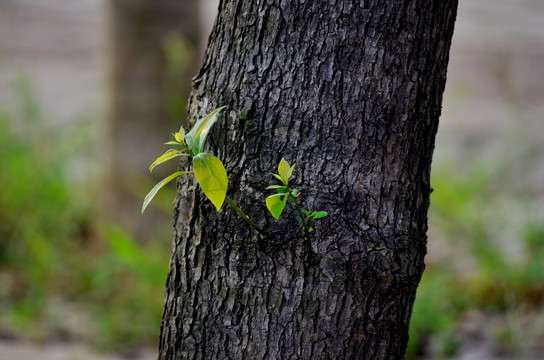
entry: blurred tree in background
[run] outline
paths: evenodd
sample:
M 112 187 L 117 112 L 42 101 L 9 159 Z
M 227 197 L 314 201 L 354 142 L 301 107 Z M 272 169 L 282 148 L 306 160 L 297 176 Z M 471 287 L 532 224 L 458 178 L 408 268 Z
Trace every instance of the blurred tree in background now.
M 91 68 L 89 57 L 98 53 L 86 32 L 102 30 L 81 21 L 88 15 L 96 20 L 98 14 L 85 12 L 97 8 L 98 1 L 87 1 L 79 5 L 71 2 L 45 1 L 0 3 L 0 29 L 12 31 L 4 25 L 23 26 L 17 34 L 3 31 L 0 40 L 1 57 L 0 76 L 9 78 L 9 87 L 0 86 L 0 165 L 0 187 L 4 190 L 0 196 L 0 338 L 23 338 L 35 340 L 83 340 L 107 347 L 154 343 L 157 337 L 170 247 L 172 191 L 155 204 L 166 204 L 161 216 L 167 220 L 160 229 L 151 229 L 152 219 L 140 215 L 141 202 L 147 189 L 149 160 L 164 150 L 160 146 L 186 117 L 186 100 L 192 77 L 199 61 L 204 36 L 196 1 L 105 1 L 109 22 L 107 37 L 108 94 L 107 138 L 99 135 L 102 122 L 96 109 L 87 110 L 82 118 L 70 116 L 61 120 L 44 110 L 44 99 L 73 83 L 78 84 L 69 96 L 54 96 L 54 110 L 65 109 L 95 88 L 89 87 L 77 76 Z M 99 152 L 107 157 L 108 189 L 103 189 L 99 178 L 104 163 L 96 159 Z M 31 71 L 45 74 L 45 83 Z M 107 211 L 97 211 L 98 202 Z M 45 44 L 35 51 L 35 44 Z M 75 75 L 75 81 L 65 81 Z
M 104 193 L 105 210 L 109 217 L 124 227 L 140 240 L 153 233 L 153 226 L 160 211 L 151 211 L 142 218 L 139 212 L 143 194 L 148 186 L 147 178 L 149 165 L 157 155 L 164 151 L 162 145 L 187 117 L 186 102 L 190 89 L 191 77 L 195 75 L 201 56 L 200 50 L 204 37 L 200 23 L 198 0 L 109 0 L 109 32 L 108 40 L 109 76 L 108 120 L 109 134 L 108 142 L 110 147 L 105 156 L 108 163 L 107 187 L 109 191 Z M 160 179 L 163 174 L 160 168 L 152 176 Z

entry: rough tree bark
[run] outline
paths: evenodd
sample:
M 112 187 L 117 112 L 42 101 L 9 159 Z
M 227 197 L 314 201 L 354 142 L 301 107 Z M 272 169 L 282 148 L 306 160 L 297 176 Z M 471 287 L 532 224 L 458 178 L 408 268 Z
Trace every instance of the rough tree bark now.
M 430 167 L 445 81 L 448 55 L 457 7 L 457 0 L 437 1 L 334 1 L 226 0 L 221 3 L 204 64 L 194 83 L 190 109 L 200 117 L 221 104 L 230 106 L 224 118 L 211 135 L 211 149 L 226 165 L 229 176 L 229 194 L 252 219 L 276 235 L 261 243 L 252 231 L 228 206 L 217 213 L 188 176 L 180 181 L 174 216 L 174 240 L 160 340 L 160 359 L 403 359 L 408 337 L 408 325 L 417 286 L 423 271 L 426 248 L 427 213 L 430 191 Z M 283 220 L 274 221 L 265 208 L 266 186 L 274 181 L 271 175 L 282 156 L 296 165 L 293 182 L 302 190 L 301 203 L 308 208 L 328 211 L 330 216 L 317 222 L 313 243 L 318 254 L 310 261 L 305 260 L 305 248 L 299 220 L 291 207 Z

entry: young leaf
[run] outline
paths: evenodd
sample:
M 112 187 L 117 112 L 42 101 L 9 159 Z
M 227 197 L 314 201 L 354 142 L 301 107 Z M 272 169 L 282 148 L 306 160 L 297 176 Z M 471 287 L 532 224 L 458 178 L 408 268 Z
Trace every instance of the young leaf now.
M 271 185 L 267 187 L 266 186 L 266 190 L 275 189 L 284 188 L 284 186 L 282 185 Z
M 180 145 L 180 143 L 176 141 L 169 141 L 163 144 L 167 145 Z
M 190 172 L 184 171 L 179 171 L 174 173 L 162 180 L 153 187 L 153 188 L 146 196 L 143 203 L 141 212 L 143 213 L 148 205 L 160 189 L 173 179 L 181 175 L 189 173 Z
M 221 161 L 216 157 L 207 153 L 200 153 L 193 158 L 194 174 L 201 188 L 206 196 L 214 205 L 218 211 L 219 211 L 225 199 L 228 183 L 228 179 L 226 171 Z
M 272 174 L 274 177 L 280 181 L 285 185 L 287 185 L 283 178 L 280 175 L 276 174 Z
M 266 203 L 267 207 L 274 218 L 279 219 L 279 218 L 285 207 L 287 200 L 288 196 L 283 194 L 276 194 L 268 197 L 267 196 Z
M 288 179 L 290 178 L 292 174 L 295 167 L 296 163 L 292 165 L 289 169 L 288 174 L 287 172 Z
M 180 144 L 183 142 L 183 137 L 181 133 L 179 132 L 173 134 L 176 141 Z
M 187 156 L 189 155 L 183 153 L 182 151 L 173 149 L 168 149 L 164 154 L 159 157 L 151 164 L 150 168 L 149 168 L 151 173 L 152 172 L 154 168 L 158 165 L 170 160 L 176 157 L 183 156 Z
M 200 153 L 203 149 L 209 131 L 213 124 L 217 121 L 217 114 L 227 106 L 223 106 L 214 110 L 204 118 L 198 120 L 193 127 L 190 132 L 185 135 L 185 139 L 189 148 L 192 148 L 193 153 L 196 155 Z
M 180 126 L 180 129 L 178 133 L 180 134 L 181 139 L 183 139 L 184 138 L 186 133 L 184 128 L 182 127 L 184 126 Z
M 316 219 L 322 218 L 327 216 L 329 214 L 325 211 L 319 211 L 313 215 L 313 219 L 315 220 Z
M 278 173 L 281 178 L 282 178 L 284 183 L 287 184 L 289 179 L 292 172 L 292 169 L 284 158 L 282 158 L 278 166 Z

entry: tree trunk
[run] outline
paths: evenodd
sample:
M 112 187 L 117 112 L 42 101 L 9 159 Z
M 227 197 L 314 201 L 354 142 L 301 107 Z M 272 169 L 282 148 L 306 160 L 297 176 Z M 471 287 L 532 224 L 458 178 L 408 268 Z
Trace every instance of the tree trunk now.
M 223 104 L 230 106 L 224 119 L 212 132 L 210 151 L 224 161 L 229 175 L 229 196 L 258 224 L 274 234 L 262 242 L 230 207 L 217 212 L 189 176 L 180 180 L 174 215 L 174 240 L 160 340 L 160 359 L 402 359 L 407 345 L 409 321 L 416 290 L 423 271 L 426 248 L 427 213 L 430 191 L 430 167 L 445 81 L 448 56 L 458 1 L 334 1 L 226 0 L 221 3 L 204 64 L 193 84 L 191 111 L 200 116 Z M 301 223 L 291 206 L 278 222 L 267 213 L 265 197 L 273 192 L 264 188 L 275 181 L 271 175 L 282 157 L 296 166 L 291 182 L 301 189 L 300 201 L 305 208 L 328 211 L 329 216 L 317 222 L 312 241 L 317 255 L 307 261 Z

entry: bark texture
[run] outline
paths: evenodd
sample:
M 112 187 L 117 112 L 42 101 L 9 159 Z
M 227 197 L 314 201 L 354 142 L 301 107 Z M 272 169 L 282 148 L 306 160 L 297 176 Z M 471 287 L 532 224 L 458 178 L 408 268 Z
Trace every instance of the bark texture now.
M 408 326 L 416 289 L 423 271 L 426 248 L 427 213 L 430 191 L 430 167 L 445 81 L 448 55 L 458 1 L 331 1 L 222 0 L 202 70 L 194 80 L 191 109 L 200 116 L 220 105 L 230 106 L 222 122 L 212 131 L 210 150 L 224 161 L 229 175 L 229 195 L 257 223 L 275 234 L 265 241 L 259 241 L 252 230 L 227 206 L 217 213 L 189 176 L 180 181 L 174 216 L 174 240 L 160 340 L 160 359 L 403 359 L 408 337 Z M 267 214 L 264 198 L 272 193 L 263 189 L 275 180 L 271 175 L 282 156 L 296 165 L 292 183 L 302 190 L 300 201 L 305 208 L 328 211 L 329 217 L 317 221 L 312 241 L 318 255 L 306 262 L 301 223 L 290 205 L 279 222 Z

